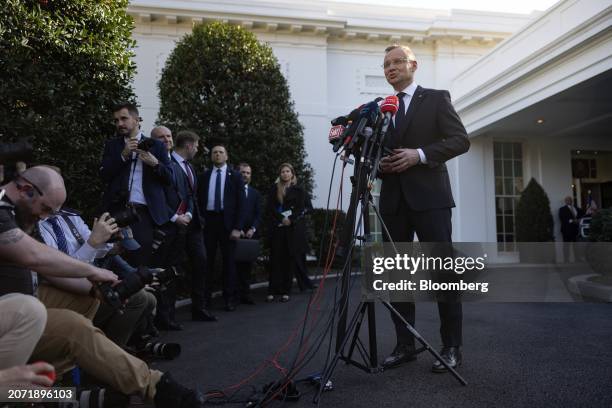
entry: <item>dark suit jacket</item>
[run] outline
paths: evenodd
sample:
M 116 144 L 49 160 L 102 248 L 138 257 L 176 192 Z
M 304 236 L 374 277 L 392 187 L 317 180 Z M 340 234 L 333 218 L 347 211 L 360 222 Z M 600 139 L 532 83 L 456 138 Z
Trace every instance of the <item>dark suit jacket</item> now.
M 192 214 L 193 218 L 189 225 L 190 228 L 202 229 L 203 223 L 201 219 L 202 215 L 199 205 L 197 195 L 198 178 L 192 165 L 188 161 L 187 165 L 189 166 L 194 182 L 193 187 L 191 184 L 182 168 L 182 164 L 179 164 L 173 156 L 171 156 L 172 163 L 177 166 L 184 184 L 183 185 L 185 189 L 184 192 L 188 197 L 189 203 L 189 210 Z
M 291 255 L 298 255 L 307 253 L 309 249 L 305 215 L 308 210 L 307 205 L 309 198 L 305 190 L 300 185 L 294 185 L 287 189 L 282 206 L 279 202 L 277 196 L 277 188 L 275 184 L 270 190 L 267 197 L 265 214 L 267 227 L 267 234 L 271 248 L 274 244 L 273 240 L 284 239 L 284 235 L 277 233 L 281 230 L 288 231 L 288 247 Z M 292 214 L 288 217 L 291 221 L 291 225 L 287 227 L 278 227 L 283 218 L 281 213 L 290 209 Z
M 180 205 L 184 202 L 186 206 L 185 211 L 193 214 L 194 210 L 193 199 L 190 190 L 189 182 L 188 182 L 187 177 L 181 167 L 177 162 L 172 160 L 170 164 L 173 174 L 173 180 L 172 184 L 168 186 L 164 186 L 165 194 L 171 217 L 176 214 Z
M 565 204 L 563 207 L 559 208 L 558 215 L 561 222 L 561 232 L 565 240 L 574 239 L 578 235 L 579 229 L 577 218 L 579 218 L 581 214 L 579 212 L 576 208 L 576 220 L 574 217 L 570 209 Z M 574 220 L 574 223 L 569 221 Z
M 452 105 L 449 93 L 443 90 L 426 89 L 418 86 L 410 102 L 405 118 L 398 129 L 391 128 L 387 136 L 386 146 L 393 148 L 421 148 L 426 156 L 427 164 L 419 164 L 399 173 L 381 175 L 382 181 L 380 197 L 380 210 L 382 214 L 394 215 L 398 213 L 402 196 L 411 210 L 418 211 L 455 207 L 449 177 L 445 162 L 450 159 L 467 151 L 470 145 L 466 131 Z
M 224 224 L 228 232 L 234 229 L 243 230 L 244 220 L 244 181 L 239 171 L 232 169 L 228 164 L 224 187 L 223 204 L 223 210 Z M 206 207 L 208 199 L 208 192 L 212 171 L 216 171 L 215 166 L 205 171 L 201 177 L 198 187 L 198 199 L 201 210 L 204 214 L 204 221 L 207 217 Z
M 261 219 L 261 194 L 254 188 L 249 185 L 248 188 L 248 193 L 245 199 L 244 206 L 244 221 L 243 228 L 245 232 L 251 228 L 257 229 L 254 235 L 255 238 L 259 236 L 259 231 Z
M 101 177 L 106 184 L 106 188 L 103 198 L 103 209 L 108 212 L 123 208 L 129 199 L 128 187 L 129 179 L 133 164 L 132 160 L 124 161 L 121 156 L 125 143 L 123 137 L 117 137 L 106 141 L 100 172 Z M 143 191 L 151 217 L 158 226 L 162 225 L 170 219 L 170 212 L 165 198 L 164 187 L 172 183 L 173 175 L 166 149 L 160 141 L 155 140 L 151 152 L 160 163 L 154 168 L 143 163 Z

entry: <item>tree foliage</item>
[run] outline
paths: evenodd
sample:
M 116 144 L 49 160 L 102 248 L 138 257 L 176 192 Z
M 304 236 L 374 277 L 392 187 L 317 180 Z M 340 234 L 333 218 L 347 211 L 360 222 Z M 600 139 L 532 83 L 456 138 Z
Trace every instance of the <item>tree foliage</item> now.
M 553 240 L 553 227 L 554 223 L 551 211 L 549 198 L 543 188 L 532 178 L 522 193 L 516 208 L 516 218 L 517 242 L 547 242 Z
M 96 208 L 102 187 L 97 172 L 104 141 L 113 131 L 111 120 L 111 105 L 134 98 L 130 83 L 135 71 L 131 58 L 134 42 L 131 38 L 133 22 L 126 12 L 128 0 L 4 0 L 0 12 L 0 130 L 3 142 L 31 136 L 35 151 L 35 163 L 59 166 L 66 180 L 69 205 L 85 211 L 88 216 Z
M 221 23 L 212 23 L 197 26 L 178 43 L 166 62 L 159 84 L 160 96 L 160 109 L 158 123 L 170 128 L 174 134 L 181 129 L 192 129 L 205 139 L 205 145 L 210 147 L 215 143 L 222 143 L 227 147 L 230 161 L 234 164 L 244 161 L 250 163 L 253 173 L 253 186 L 266 193 L 278 175 L 278 167 L 283 162 L 290 162 L 295 168 L 299 179 L 308 191 L 312 192 L 312 170 L 304 160 L 305 155 L 302 128 L 294 111 L 287 83 L 269 46 L 259 43 L 255 35 L 239 27 Z

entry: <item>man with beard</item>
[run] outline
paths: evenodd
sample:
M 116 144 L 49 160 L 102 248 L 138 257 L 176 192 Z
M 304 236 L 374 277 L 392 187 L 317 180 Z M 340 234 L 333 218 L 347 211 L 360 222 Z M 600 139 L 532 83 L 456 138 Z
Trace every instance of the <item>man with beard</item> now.
M 107 186 L 103 199 L 103 209 L 112 214 L 130 207 L 136 211 L 140 219 L 130 226 L 136 239 L 141 246 L 140 250 L 134 251 L 125 257 L 131 265 L 143 265 L 162 264 L 162 259 L 149 260 L 152 247 L 153 232 L 169 221 L 171 214 L 166 202 L 164 187 L 171 185 L 173 177 L 168 155 L 161 141 L 145 137 L 140 130 L 138 109 L 132 104 L 121 104 L 114 109 L 113 114 L 117 137 L 107 141 L 104 150 L 100 173 Z
M 98 300 L 92 296 L 80 296 L 57 289 L 40 291 L 40 299 L 47 309 L 47 322 L 42 336 L 31 356 L 32 361 L 41 360 L 50 362 L 59 374 L 64 374 L 76 363 L 89 374 L 125 394 L 137 393 L 159 407 L 175 406 L 180 408 L 203 407 L 204 401 L 201 393 L 187 389 L 174 381 L 169 374 L 149 369 L 145 362 L 128 354 L 92 325 L 91 319 L 98 308 Z M 22 220 L 32 223 L 58 212 L 66 197 L 63 179 L 57 171 L 45 166 L 37 166 L 27 170 L 14 181 L 2 187 L 0 194 L 0 220 L 11 220 L 11 213 L 5 209 L 9 207 L 17 208 Z M 50 255 L 49 259 L 43 258 L 39 266 L 31 261 L 24 263 L 32 266 L 39 273 L 66 277 L 87 278 L 91 281 L 116 282 L 117 277 L 111 272 L 71 258 L 40 243 L 39 252 Z M 22 231 L 15 227 L 0 234 L 0 255 L 4 259 L 8 249 L 19 255 L 12 259 L 32 259 L 29 248 L 22 248 L 28 243 Z M 49 264 L 58 269 L 49 269 Z M 121 406 L 117 403 L 110 406 Z M 63 263 L 57 259 L 65 259 Z

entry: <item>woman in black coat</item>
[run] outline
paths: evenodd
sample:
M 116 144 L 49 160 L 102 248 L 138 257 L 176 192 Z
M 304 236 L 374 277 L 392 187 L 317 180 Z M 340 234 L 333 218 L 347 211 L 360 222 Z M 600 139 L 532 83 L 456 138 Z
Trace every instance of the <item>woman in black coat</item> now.
M 297 184 L 294 168 L 288 163 L 282 163 L 279 169 L 279 178 L 268 194 L 266 204 L 266 218 L 269 244 L 270 248 L 270 275 L 267 301 L 273 301 L 275 296 L 280 295 L 282 303 L 288 301 L 294 274 L 301 288 L 313 288 L 314 286 L 308 277 L 305 262 L 305 256 L 309 249 L 307 238 L 306 224 L 304 216 L 306 211 L 307 194 L 303 188 Z

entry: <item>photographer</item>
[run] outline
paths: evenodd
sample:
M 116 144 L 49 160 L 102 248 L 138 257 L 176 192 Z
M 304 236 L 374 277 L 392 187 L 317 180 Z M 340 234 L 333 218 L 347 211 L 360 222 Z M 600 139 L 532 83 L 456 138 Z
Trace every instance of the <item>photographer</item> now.
M 96 258 L 103 258 L 113 246 L 106 242 L 119 231 L 114 219 L 107 213 L 102 214 L 99 219 L 95 219 L 92 231 L 78 214 L 63 211 L 58 215 L 50 217 L 38 223 L 40 234 L 46 244 L 85 262 L 93 263 Z M 156 301 L 153 295 L 142 289 L 129 298 L 122 313 L 105 303 L 101 303 L 93 319 L 95 326 L 103 330 L 108 337 L 123 348 L 133 332 L 143 331 L 147 324 L 147 318 L 155 310 Z M 79 295 L 89 295 L 94 288 L 90 282 L 85 279 L 57 278 L 46 278 L 52 286 Z M 48 285 L 41 285 L 40 291 L 49 291 Z
M 91 281 L 103 281 L 115 282 L 117 278 L 112 272 L 78 261 L 35 240 L 26 234 L 22 228 L 31 230 L 39 218 L 45 218 L 60 208 L 65 199 L 65 190 L 63 180 L 54 170 L 44 166 L 38 166 L 27 170 L 15 180 L 0 188 L 0 269 L 0 295 L 15 292 L 34 294 L 36 287 L 36 276 L 31 274 L 30 269 L 47 276 L 87 278 Z M 41 190 L 45 186 L 45 191 Z
M 135 238 L 142 248 L 126 256 L 126 260 L 133 265 L 150 265 L 162 262 L 150 259 L 153 232 L 168 222 L 170 217 L 163 188 L 172 184 L 173 176 L 167 152 L 161 142 L 144 136 L 140 131 L 138 110 L 134 104 L 121 104 L 114 109 L 113 114 L 117 137 L 106 141 L 100 170 L 100 174 L 107 187 L 103 197 L 104 211 L 114 212 L 130 207 L 138 213 L 139 220 L 131 225 Z
M 94 377 L 125 394 L 138 393 L 158 406 L 203 407 L 203 397 L 199 392 L 187 389 L 175 382 L 169 374 L 149 369 L 146 363 L 128 354 L 94 327 L 90 319 L 97 309 L 98 301 L 92 297 L 76 295 L 63 291 L 60 296 L 46 296 L 40 299 L 47 308 L 48 320 L 42 336 L 32 354 L 32 360 L 47 361 L 54 365 L 59 374 L 65 373 L 76 363 Z M 0 257 L 17 260 L 22 257 L 26 259 L 20 266 L 35 266 L 38 272 L 52 276 L 85 277 L 95 281 L 116 281 L 116 276 L 110 272 L 71 258 L 60 252 L 25 237 L 24 233 L 16 227 L 16 217 L 27 227 L 31 221 L 45 218 L 58 211 L 65 199 L 66 193 L 62 177 L 59 173 L 46 166 L 38 166 L 26 170 L 19 179 L 3 187 L 5 192 L 4 203 L 0 208 L 0 225 L 13 223 L 14 227 L 3 227 L 6 232 L 0 233 Z M 27 246 L 30 241 L 36 243 L 42 256 L 33 255 L 35 245 Z M 10 257 L 10 250 L 19 255 Z M 53 273 L 53 268 L 64 271 Z M 50 255 L 48 259 L 43 254 Z M 9 205 L 12 209 L 7 211 Z

